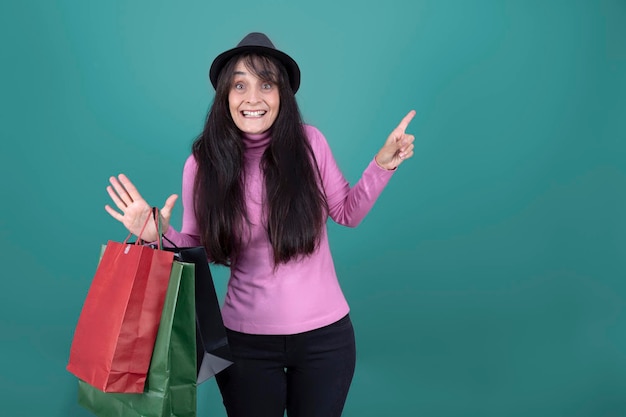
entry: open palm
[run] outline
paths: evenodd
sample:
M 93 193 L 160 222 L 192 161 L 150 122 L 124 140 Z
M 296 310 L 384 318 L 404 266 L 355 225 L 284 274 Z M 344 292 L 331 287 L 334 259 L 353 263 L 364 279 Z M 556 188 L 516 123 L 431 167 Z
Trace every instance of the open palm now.
M 158 238 L 158 232 L 154 222 L 146 222 L 152 214 L 152 208 L 142 197 L 133 184 L 123 173 L 116 177 L 112 176 L 109 180 L 111 185 L 107 186 L 107 191 L 113 202 L 119 211 L 116 210 L 109 205 L 105 205 L 105 210 L 115 219 L 119 221 L 133 234 L 146 241 L 156 241 Z M 172 211 L 178 196 L 174 194 L 169 196 L 160 212 L 161 220 L 161 227 L 163 234 L 169 227 L 170 219 Z M 142 234 L 142 227 L 146 226 Z

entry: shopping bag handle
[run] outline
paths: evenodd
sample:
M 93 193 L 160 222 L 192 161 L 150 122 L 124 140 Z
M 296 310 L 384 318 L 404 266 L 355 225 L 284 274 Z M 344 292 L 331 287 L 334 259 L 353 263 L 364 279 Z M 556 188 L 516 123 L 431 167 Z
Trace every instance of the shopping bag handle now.
M 154 220 L 155 226 L 159 237 L 157 241 L 157 249 L 161 250 L 162 246 L 162 225 L 160 221 L 159 209 L 156 207 L 152 207 L 152 215 L 147 217 L 145 222 L 137 236 L 137 241 L 136 239 L 135 245 L 141 245 L 145 243 L 142 239 L 142 236 L 145 229 L 150 220 L 150 217 Z M 124 241 L 124 244 L 126 244 L 128 240 L 134 234 L 130 233 Z
M 158 238 L 157 242 L 158 246 L 158 249 L 162 249 L 163 245 L 162 239 L 163 235 L 162 228 L 162 224 L 160 215 L 159 210 L 158 208 L 153 206 L 152 209 L 152 216 L 154 220 L 156 229 L 158 234 Z
M 159 236 L 166 240 L 169 244 L 171 244 L 173 248 L 178 249 L 179 247 L 173 242 L 169 239 L 163 234 L 162 234 Z

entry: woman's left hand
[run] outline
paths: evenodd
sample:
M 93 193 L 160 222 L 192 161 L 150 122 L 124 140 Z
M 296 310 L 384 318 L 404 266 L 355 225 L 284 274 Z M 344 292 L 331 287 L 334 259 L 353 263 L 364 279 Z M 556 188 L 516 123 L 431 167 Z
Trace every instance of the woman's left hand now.
M 414 136 L 406 133 L 406 130 L 410 122 L 416 114 L 415 110 L 411 110 L 402 120 L 398 126 L 391 132 L 384 145 L 380 150 L 375 157 L 376 163 L 381 167 L 388 170 L 396 169 L 403 161 L 413 156 L 414 144 Z

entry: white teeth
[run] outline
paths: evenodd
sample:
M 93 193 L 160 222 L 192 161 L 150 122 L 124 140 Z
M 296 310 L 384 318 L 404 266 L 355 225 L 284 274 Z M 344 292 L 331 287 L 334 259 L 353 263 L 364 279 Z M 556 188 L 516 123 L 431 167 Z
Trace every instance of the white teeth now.
M 261 111 L 244 111 L 242 112 L 244 116 L 247 116 L 256 117 L 264 115 L 267 112 L 265 111 L 259 110 Z

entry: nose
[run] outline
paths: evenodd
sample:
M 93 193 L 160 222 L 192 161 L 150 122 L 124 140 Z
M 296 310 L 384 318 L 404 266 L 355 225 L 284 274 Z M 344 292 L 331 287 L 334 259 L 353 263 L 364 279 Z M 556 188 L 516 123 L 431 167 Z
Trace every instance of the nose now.
M 256 88 L 251 88 L 247 90 L 245 100 L 248 103 L 257 103 L 259 100 L 258 92 Z

